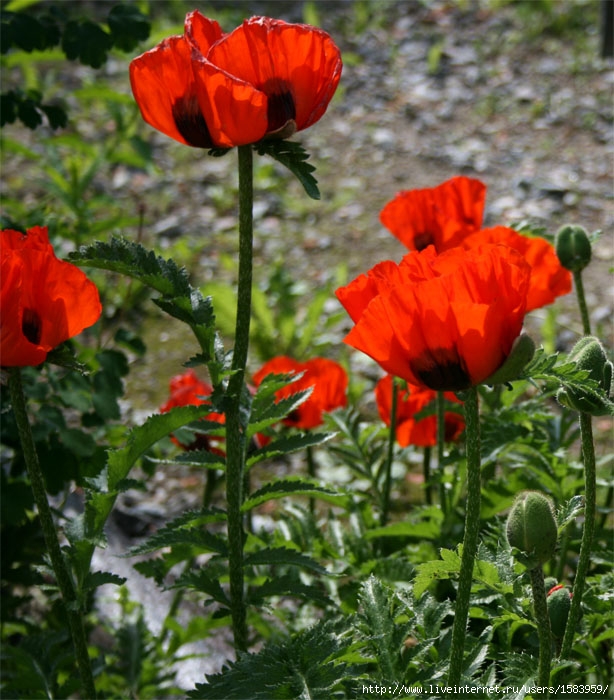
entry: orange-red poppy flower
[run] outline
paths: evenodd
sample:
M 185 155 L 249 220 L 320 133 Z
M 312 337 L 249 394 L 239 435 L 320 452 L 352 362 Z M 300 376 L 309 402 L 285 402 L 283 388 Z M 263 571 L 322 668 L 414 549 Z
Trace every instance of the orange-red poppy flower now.
M 401 191 L 384 207 L 380 214 L 381 223 L 410 250 L 422 250 L 433 244 L 438 253 L 461 243 L 466 236 L 480 229 L 482 224 L 486 193 L 486 186 L 478 180 L 462 176 L 457 176 L 433 188 L 418 189 Z
M 1 280 L 0 361 L 1 366 L 35 366 L 43 363 L 51 350 L 96 322 L 100 316 L 102 309 L 97 288 L 80 269 L 72 264 L 58 259 L 48 239 L 47 228 L 37 226 L 27 230 L 26 234 L 12 230 L 0 231 Z
M 313 387 L 313 391 L 307 399 L 301 404 L 283 421 L 285 425 L 305 429 L 317 427 L 323 423 L 323 414 L 346 405 L 348 380 L 345 370 L 336 362 L 323 358 L 314 358 L 302 363 L 286 356 L 279 356 L 268 361 L 253 376 L 254 383 L 257 387 L 268 374 L 303 374 L 300 378 L 276 392 L 276 398 L 279 400 Z
M 325 112 L 340 79 L 342 65 L 340 51 L 326 32 L 307 25 L 290 23 L 265 17 L 253 17 L 227 35 L 222 32 L 218 23 L 194 11 L 186 15 L 184 35 L 167 38 L 153 49 L 134 59 L 130 65 L 130 79 L 133 93 L 146 122 L 177 141 L 195 147 L 230 147 L 257 142 L 266 136 L 286 138 L 318 121 Z
M 562 266 L 557 256 L 553 245 L 541 237 L 528 237 L 502 225 L 490 228 L 484 229 L 467 237 L 463 242 L 464 248 L 471 248 L 488 243 L 504 245 L 514 249 L 522 255 L 531 268 L 531 272 L 527 297 L 527 312 L 551 303 L 559 296 L 569 293 L 572 287 L 572 274 Z
M 377 266 L 366 275 L 337 290 L 337 297 L 353 318 L 355 324 L 344 341 L 373 358 L 387 372 L 412 384 L 436 390 L 459 391 L 481 383 L 499 369 L 508 356 L 521 330 L 525 313 L 530 267 L 517 252 L 504 246 L 485 245 L 471 250 L 455 248 L 438 255 L 433 247 L 406 255 L 399 265 Z
M 435 401 L 436 391 L 408 384 L 406 388 L 396 385 L 397 400 L 396 407 L 395 433 L 398 444 L 402 447 L 406 447 L 410 444 L 423 447 L 437 445 L 437 420 L 435 415 L 415 419 L 417 415 Z M 375 388 L 376 401 L 380 417 L 386 425 L 390 427 L 391 420 L 392 402 L 394 381 L 392 376 L 388 374 L 379 380 Z M 445 440 L 449 442 L 456 441 L 465 428 L 465 422 L 463 416 L 448 410 L 444 415 Z M 446 400 L 461 403 L 453 393 L 445 392 L 444 396 Z
M 209 384 L 199 379 L 192 368 L 182 374 L 174 376 L 169 382 L 170 395 L 169 400 L 159 409 L 163 413 L 177 407 L 192 405 L 206 405 L 210 403 L 207 398 L 212 394 L 213 389 Z M 187 444 L 181 442 L 172 435 L 171 438 L 175 444 L 186 450 L 208 450 L 217 454 L 224 455 L 224 451 L 215 446 L 224 441 L 221 437 L 207 435 L 203 433 L 195 433 L 193 441 Z M 225 415 L 218 413 L 212 412 L 206 415 L 206 420 L 225 424 Z

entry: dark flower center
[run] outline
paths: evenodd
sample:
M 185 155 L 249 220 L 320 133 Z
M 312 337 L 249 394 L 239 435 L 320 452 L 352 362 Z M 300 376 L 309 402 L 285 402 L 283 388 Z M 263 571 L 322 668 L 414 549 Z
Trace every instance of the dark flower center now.
M 284 81 L 277 79 L 268 80 L 261 88 L 268 98 L 268 107 L 267 111 L 268 125 L 268 132 L 274 132 L 285 126 L 288 122 L 296 120 L 296 108 L 294 99 L 288 85 Z
M 38 345 L 40 341 L 42 329 L 42 325 L 41 318 L 35 310 L 31 309 L 24 309 L 22 320 L 22 334 L 33 344 Z
M 421 251 L 428 247 L 429 245 L 434 244 L 434 240 L 433 235 L 429 232 L 422 232 L 414 235 L 414 245 L 417 251 Z
M 417 358 L 410 360 L 410 368 L 417 378 L 430 389 L 437 391 L 459 391 L 467 389 L 471 386 L 471 381 L 464 362 L 455 349 L 440 349 L 429 350 Z
M 203 148 L 210 148 L 214 146 L 210 133 L 195 96 L 184 96 L 176 101 L 173 105 L 172 110 L 172 115 L 178 130 L 183 137 L 191 146 Z

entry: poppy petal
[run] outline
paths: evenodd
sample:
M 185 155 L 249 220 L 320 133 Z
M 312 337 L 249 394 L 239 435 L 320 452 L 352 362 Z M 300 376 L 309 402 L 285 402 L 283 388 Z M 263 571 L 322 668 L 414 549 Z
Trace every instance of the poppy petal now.
M 290 24 L 283 21 L 264 17 L 252 17 L 215 44 L 207 55 L 207 59 L 219 69 L 241 81 L 249 84 L 266 95 L 267 133 L 277 131 L 290 121 L 295 122 L 297 131 L 306 128 L 316 122 L 324 113 L 335 91 L 341 75 L 341 59 L 339 50 L 327 33 L 308 25 Z
M 381 223 L 410 250 L 423 250 L 429 245 L 434 245 L 438 253 L 460 244 L 464 237 L 480 229 L 482 222 L 485 203 L 486 187 L 481 181 L 463 176 L 457 176 L 435 187 L 401 191 L 383 209 L 380 214 Z
M 131 61 L 129 71 L 132 91 L 143 118 L 151 126 L 177 141 L 186 145 L 203 148 L 210 148 L 216 144 L 212 138 L 200 104 L 192 66 L 192 54 L 194 50 L 183 36 L 176 36 L 165 39 L 157 46 Z

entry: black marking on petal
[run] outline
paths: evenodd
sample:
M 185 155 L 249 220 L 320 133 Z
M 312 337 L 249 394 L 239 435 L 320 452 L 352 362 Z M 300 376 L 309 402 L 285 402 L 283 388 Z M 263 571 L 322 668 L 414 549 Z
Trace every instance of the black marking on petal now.
M 415 376 L 427 387 L 436 391 L 462 391 L 471 387 L 471 380 L 464 362 L 455 349 L 447 349 L 441 348 L 427 351 L 417 358 L 410 360 L 410 367 Z
M 429 245 L 434 244 L 434 239 L 433 235 L 429 232 L 422 232 L 414 235 L 414 246 L 417 251 L 421 251 L 428 247 Z
M 176 101 L 173 105 L 172 110 L 172 115 L 178 130 L 189 145 L 202 148 L 210 148 L 214 146 L 208 127 L 195 96 L 184 96 Z
M 40 317 L 36 311 L 32 309 L 24 309 L 22 320 L 22 332 L 29 342 L 33 344 L 38 345 L 40 342 L 42 331 L 42 322 Z

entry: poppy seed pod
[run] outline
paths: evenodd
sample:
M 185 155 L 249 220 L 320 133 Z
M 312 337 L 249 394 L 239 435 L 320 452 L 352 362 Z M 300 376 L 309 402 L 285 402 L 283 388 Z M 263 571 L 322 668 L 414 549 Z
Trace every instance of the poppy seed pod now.
M 582 227 L 578 225 L 565 225 L 557 232 L 555 242 L 555 247 L 557 255 L 563 267 L 573 272 L 582 270 L 590 263 L 591 257 L 591 245 L 586 230 Z
M 552 634 L 559 639 L 563 638 L 571 605 L 571 599 L 572 595 L 568 589 L 561 585 L 557 585 L 548 591 L 547 596 L 547 602 L 548 612 L 550 619 Z
M 611 386 L 613 365 L 608 359 L 606 352 L 599 340 L 592 336 L 587 336 L 580 339 L 576 344 L 569 355 L 569 359 L 575 362 L 578 369 L 588 370 L 590 378 L 596 382 L 603 393 L 601 396 L 597 391 L 567 388 L 559 390 L 557 394 L 557 399 L 562 405 L 584 413 L 598 416 L 612 414 L 614 408 L 614 404 L 609 398 Z
M 557 529 L 552 502 L 549 498 L 540 492 L 528 491 L 520 494 L 517 498 L 509 514 L 506 527 L 506 533 L 509 544 L 519 550 L 523 554 L 519 558 L 530 570 L 546 562 L 554 555 L 557 539 Z

